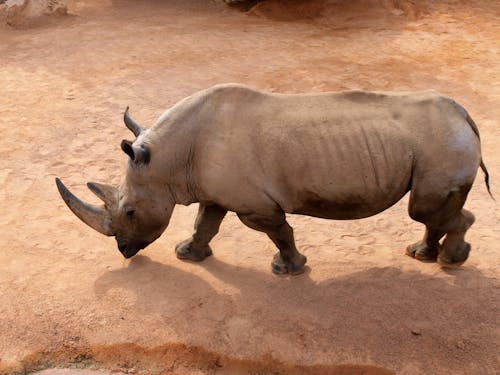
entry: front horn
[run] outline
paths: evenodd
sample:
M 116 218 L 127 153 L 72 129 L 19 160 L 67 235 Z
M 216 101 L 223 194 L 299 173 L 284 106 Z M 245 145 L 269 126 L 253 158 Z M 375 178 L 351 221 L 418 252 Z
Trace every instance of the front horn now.
M 138 137 L 144 130 L 139 124 L 139 123 L 130 116 L 128 112 L 129 107 L 127 105 L 127 107 L 124 113 L 124 121 L 127 128 L 133 132 L 136 137 Z
M 63 199 L 72 212 L 82 221 L 97 231 L 107 236 L 113 236 L 114 234 L 111 229 L 111 216 L 109 212 L 103 208 L 85 203 L 71 193 L 58 177 L 55 181 L 60 194 Z

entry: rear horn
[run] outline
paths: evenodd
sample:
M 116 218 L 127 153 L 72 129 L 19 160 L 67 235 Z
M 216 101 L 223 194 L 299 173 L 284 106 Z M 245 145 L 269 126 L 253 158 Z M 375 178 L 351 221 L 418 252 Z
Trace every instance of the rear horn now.
M 132 118 L 128 112 L 129 108 L 128 105 L 124 113 L 124 121 L 127 128 L 133 132 L 136 137 L 140 135 L 144 130 L 139 124 L 137 121 Z

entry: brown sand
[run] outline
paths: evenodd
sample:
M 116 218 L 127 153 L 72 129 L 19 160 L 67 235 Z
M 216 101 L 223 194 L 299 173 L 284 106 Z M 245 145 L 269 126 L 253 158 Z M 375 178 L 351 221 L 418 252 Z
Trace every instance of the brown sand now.
M 59 175 L 81 198 L 97 201 L 84 187 L 87 180 L 118 183 L 123 175 L 126 157 L 119 149 L 120 140 L 131 136 L 121 122 L 122 110 L 130 104 L 133 116 L 149 127 L 163 110 L 185 96 L 216 83 L 239 82 L 278 92 L 316 92 L 357 88 L 381 90 L 413 90 L 434 88 L 455 98 L 467 108 L 481 129 L 484 158 L 492 176 L 492 189 L 497 192 L 500 173 L 500 75 L 500 2 L 479 0 L 427 2 L 416 10 L 409 1 L 315 2 L 303 12 L 287 8 L 289 16 L 281 17 L 282 2 L 256 8 L 248 14 L 208 1 L 87 1 L 70 1 L 68 17 L 37 28 L 0 31 L 0 109 L 2 166 L 0 170 L 0 373 L 13 373 L 58 366 L 95 367 L 142 373 L 215 374 L 494 374 L 500 368 L 499 277 L 500 212 L 498 204 L 489 199 L 480 174 L 465 206 L 478 216 L 467 237 L 473 246 L 469 261 L 459 270 L 444 271 L 435 264 L 421 263 L 404 255 L 405 246 L 421 238 L 423 227 L 406 216 L 407 197 L 388 211 L 366 220 L 338 222 L 298 216 L 290 217 L 300 249 L 308 256 L 310 269 L 299 277 L 277 277 L 270 272 L 270 260 L 276 249 L 265 236 L 243 226 L 233 213 L 227 217 L 213 244 L 214 256 L 199 265 L 177 261 L 172 248 L 190 234 L 197 206 L 177 207 L 167 233 L 131 261 L 123 261 L 113 239 L 100 236 L 75 218 L 64 205 L 55 188 L 54 177 Z

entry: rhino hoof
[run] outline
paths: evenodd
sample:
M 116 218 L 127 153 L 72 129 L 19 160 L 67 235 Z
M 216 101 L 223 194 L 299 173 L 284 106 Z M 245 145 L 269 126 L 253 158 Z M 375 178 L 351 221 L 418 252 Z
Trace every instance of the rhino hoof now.
M 439 251 L 439 247 L 429 247 L 424 241 L 420 241 L 416 243 L 408 246 L 406 250 L 406 254 L 411 257 L 413 257 L 418 260 L 425 262 L 435 262 L 437 259 Z
M 273 273 L 278 274 L 283 274 L 298 275 L 304 272 L 305 269 L 304 266 L 307 260 L 307 258 L 300 253 L 295 262 L 285 262 L 281 256 L 279 251 L 274 257 L 271 265 Z
M 211 246 L 207 246 L 202 248 L 197 248 L 193 246 L 192 239 L 188 239 L 184 241 L 177 244 L 175 250 L 177 258 L 183 260 L 188 260 L 192 261 L 199 262 L 203 260 L 208 256 L 212 255 L 212 251 L 210 247 Z
M 464 241 L 461 245 L 450 254 L 450 251 L 444 251 L 440 253 L 437 260 L 439 265 L 444 268 L 456 268 L 462 265 L 468 258 L 471 248 L 470 244 Z

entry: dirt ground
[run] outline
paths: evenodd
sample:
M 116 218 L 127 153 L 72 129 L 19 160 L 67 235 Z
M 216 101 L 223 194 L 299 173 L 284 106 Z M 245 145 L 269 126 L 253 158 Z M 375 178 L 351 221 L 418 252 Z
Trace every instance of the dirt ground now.
M 0 374 L 11 374 L 58 366 L 116 370 L 130 373 L 229 374 L 496 374 L 500 368 L 500 301 L 499 278 L 500 205 L 489 198 L 480 172 L 466 205 L 478 218 L 467 236 L 473 247 L 469 260 L 458 270 L 446 271 L 432 263 L 422 263 L 404 255 L 405 246 L 421 238 L 424 228 L 407 217 L 407 197 L 390 209 L 374 217 L 356 221 L 330 221 L 291 215 L 299 249 L 309 258 L 306 274 L 295 277 L 277 277 L 269 269 L 275 249 L 265 235 L 246 228 L 230 213 L 213 243 L 214 256 L 197 265 L 176 260 L 173 246 L 190 235 L 197 206 L 178 207 L 164 236 L 128 262 L 118 252 L 114 239 L 97 234 L 73 216 L 58 195 L 53 178 L 59 176 L 76 194 L 89 201 L 98 202 L 85 187 L 87 180 L 119 184 L 127 157 L 119 149 L 121 138 L 131 138 L 120 117 L 128 104 L 134 117 L 149 127 L 167 107 L 193 92 L 222 82 L 239 82 L 276 92 L 315 92 L 351 89 L 396 90 L 436 89 L 455 98 L 468 109 L 480 128 L 484 159 L 492 176 L 492 191 L 500 200 L 500 57 L 500 2 L 483 0 L 426 2 L 384 1 L 312 1 L 306 6 L 295 1 L 262 3 L 248 13 L 210 1 L 81 1 L 68 2 L 68 15 L 29 28 L 0 28 L 0 98 L 1 151 L 0 185 Z

